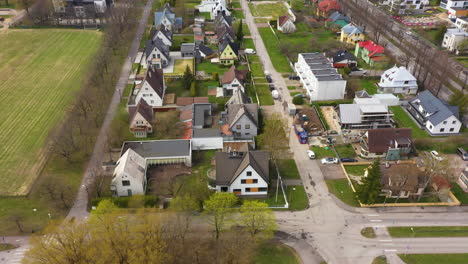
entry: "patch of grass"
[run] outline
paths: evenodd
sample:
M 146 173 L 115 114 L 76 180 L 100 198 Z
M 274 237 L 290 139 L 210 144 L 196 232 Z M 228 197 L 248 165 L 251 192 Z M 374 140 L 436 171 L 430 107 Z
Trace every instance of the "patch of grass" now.
M 232 8 L 241 8 L 241 6 L 240 2 L 233 2 L 232 4 Z
M 411 128 L 412 130 L 412 134 L 413 138 L 424 138 L 429 137 L 429 136 L 426 131 L 418 127 L 418 126 L 408 115 L 400 106 L 389 106 L 390 110 L 392 111 L 394 115 L 394 119 L 397 123 L 399 128 L 400 127 L 407 128 Z
M 312 146 L 310 149 L 315 152 L 316 159 L 319 159 L 327 157 L 336 157 L 335 153 L 332 148 L 328 147 L 325 148 L 316 146 Z
M 0 251 L 4 251 L 11 250 L 17 248 L 17 246 L 10 244 L 0 244 Z
M 257 17 L 272 17 L 271 21 L 272 20 L 276 20 L 278 17 L 283 15 L 287 13 L 287 9 L 285 5 L 281 2 L 277 2 L 279 3 L 259 3 L 255 4 L 253 3 L 249 3 L 249 8 L 252 14 L 252 16 Z
M 289 209 L 293 211 L 305 210 L 308 206 L 308 198 L 303 186 L 302 185 L 300 185 L 295 186 L 288 186 L 286 189 L 286 196 L 289 202 Z
M 245 17 L 245 16 L 242 10 L 232 10 L 231 13 L 231 17 L 234 17 L 238 19 L 244 19 Z
M 94 31 L 62 30 L 53 29 L 43 29 L 39 30 L 13 30 L 1 37 L 0 48 L 2 52 L 0 70 L 0 100 L 4 103 L 0 105 L 1 120 L 0 125 L 0 142 L 3 142 L 0 154 L 0 195 L 22 195 L 26 194 L 40 172 L 48 157 L 43 149 L 46 143 L 49 132 L 64 117 L 66 110 L 74 100 L 76 93 L 81 89 L 81 82 L 96 51 L 101 41 L 101 33 Z
M 344 145 L 335 145 L 335 148 L 339 156 L 339 157 L 343 158 L 344 157 L 348 158 L 352 158 L 356 157 L 356 154 L 351 144 L 348 144 Z
M 171 79 L 170 81 L 166 81 L 167 88 L 166 93 L 175 93 L 177 97 L 188 96 L 189 96 L 189 89 L 186 89 L 183 87 L 182 80 L 178 79 Z
M 124 98 L 125 96 L 129 96 L 133 89 L 134 85 L 135 84 L 127 84 L 125 89 L 123 93 Z
M 271 241 L 269 241 L 261 244 L 257 250 L 256 249 L 256 254 L 254 263 L 259 264 L 299 264 L 300 262 L 293 249 L 283 244 Z
M 194 73 L 193 69 L 194 61 L 193 59 L 176 59 L 174 63 L 174 69 L 173 74 L 184 74 L 187 66 L 189 66 L 189 67 L 193 74 Z
M 268 85 L 255 85 L 256 89 L 261 106 L 262 105 L 272 105 L 274 104 L 272 96 L 269 90 L 269 89 Z
M 295 90 L 299 88 L 300 87 L 292 86 L 288 86 L 287 89 L 290 90 Z
M 378 80 L 360 79 L 360 85 L 362 90 L 366 90 L 368 93 L 368 94 L 372 95 L 376 94 L 378 89 L 376 83 L 380 82 Z
M 381 256 L 380 256 L 374 259 L 372 263 L 373 264 L 387 264 L 387 261 L 385 256 L 383 255 Z
M 208 88 L 211 86 L 219 87 L 219 82 L 217 81 L 197 81 L 197 96 L 207 96 L 208 92 Z
M 250 64 L 255 63 L 260 63 L 260 58 L 256 55 L 249 55 L 248 57 Z
M 468 57 L 462 57 L 456 56 L 458 57 L 454 57 L 455 59 L 456 60 L 464 65 L 464 67 L 468 68 Z
M 278 72 L 288 72 L 286 73 L 293 72 L 285 56 L 281 53 L 278 41 L 269 27 L 262 28 L 258 28 L 260 34 L 267 50 L 273 65 Z
M 439 40 L 437 40 L 437 36 L 439 29 L 431 28 L 432 29 L 415 28 L 414 31 L 428 40 L 435 45 L 438 46 L 441 44 Z
M 200 12 L 198 16 L 203 17 L 207 20 L 211 20 L 211 13 L 209 12 Z
M 294 159 L 279 159 L 281 160 L 277 160 L 278 169 L 283 180 L 284 179 L 300 179 L 300 175 L 295 161 Z
M 451 184 L 452 186 L 451 192 L 452 190 L 452 192 L 455 196 L 461 203 L 462 204 L 468 204 L 468 193 L 465 193 L 461 187 L 460 187 L 458 183 L 454 182 L 452 182 Z
M 398 256 L 407 264 L 467 264 L 468 254 L 464 254 L 399 254 Z
M 360 205 L 354 193 L 349 185 L 348 180 L 346 179 L 334 179 L 330 180 L 326 180 L 326 182 L 329 192 L 333 194 L 339 199 L 346 204 L 355 207 L 360 207 Z
M 260 77 L 264 76 L 263 68 L 262 67 L 261 63 L 251 63 L 250 66 L 253 77 Z
M 346 165 L 344 167 L 347 173 L 356 176 L 363 176 L 366 170 L 370 165 Z
M 290 92 L 290 94 L 293 98 L 295 95 L 302 94 L 301 92 L 300 92 Z
M 173 43 L 170 48 L 171 51 L 180 51 L 181 44 L 184 43 L 193 43 L 194 41 L 194 36 L 192 35 L 190 36 L 173 36 Z
M 251 48 L 249 49 L 254 49 L 255 51 L 255 45 L 253 39 L 248 38 L 244 38 L 243 43 L 243 47 L 246 49 Z M 255 57 L 251 55 L 249 55 L 249 59 L 250 61 L 252 57 Z M 258 57 L 257 55 L 256 57 Z
M 361 235 L 367 238 L 375 238 L 376 236 L 374 229 L 371 227 L 366 227 L 364 228 L 360 231 Z
M 24 197 L 12 198 L 14 197 L 0 198 L 0 222 L 2 223 L 0 226 L 0 234 L 5 236 L 23 234 L 31 234 L 32 230 L 39 231 L 44 226 L 46 225 L 49 220 L 48 214 L 49 210 L 45 204 L 35 199 L 31 199 Z M 23 232 L 20 231 L 12 219 L 17 217 L 22 220 L 21 221 Z M 36 211 L 32 210 L 36 208 Z
M 399 237 L 397 238 L 406 237 L 468 237 L 468 226 L 416 226 L 414 227 L 387 227 L 389 234 L 393 237 Z M 414 230 L 412 232 L 411 228 Z
M 204 62 L 196 64 L 196 71 L 204 71 L 208 74 L 212 74 L 216 72 L 219 73 L 219 77 L 221 78 L 223 74 L 227 71 L 228 71 L 230 66 L 221 66 L 220 64 L 216 64 L 212 63 L 209 61 L 204 61 Z

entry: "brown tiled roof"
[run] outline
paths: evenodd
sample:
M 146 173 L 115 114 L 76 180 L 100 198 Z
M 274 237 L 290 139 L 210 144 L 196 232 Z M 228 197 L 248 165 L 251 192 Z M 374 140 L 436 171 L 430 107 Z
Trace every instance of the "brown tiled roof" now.
M 283 26 L 285 22 L 287 22 L 289 20 L 289 16 L 280 16 L 278 19 L 278 24 L 279 26 Z
M 231 67 L 223 76 L 221 80 L 221 83 L 224 84 L 230 83 L 236 78 L 243 83 L 245 80 L 248 70 L 238 70 L 234 67 L 236 66 L 231 66 Z
M 148 104 L 145 99 L 142 98 L 137 105 L 138 106 L 129 109 L 130 119 L 130 123 L 132 123 L 136 113 L 140 113 L 140 114 L 147 122 L 151 123 L 153 119 L 153 110 L 151 106 L 149 105 Z
M 176 101 L 176 105 L 181 106 L 192 105 L 190 104 L 197 103 L 209 103 L 209 101 L 208 97 L 178 97 Z
M 423 171 L 413 164 L 402 164 L 398 165 L 392 165 L 387 168 L 384 166 L 380 166 L 380 170 L 382 174 L 381 181 L 383 188 L 392 190 L 392 194 L 397 194 L 401 191 L 409 191 L 414 193 L 417 192 L 418 188 L 422 188 L 424 185 L 424 178 Z
M 374 153 L 382 153 L 387 152 L 389 146 L 395 142 L 395 140 L 407 141 L 412 142 L 412 130 L 409 128 L 384 128 L 382 129 L 374 129 L 368 130 L 368 142 L 369 152 Z

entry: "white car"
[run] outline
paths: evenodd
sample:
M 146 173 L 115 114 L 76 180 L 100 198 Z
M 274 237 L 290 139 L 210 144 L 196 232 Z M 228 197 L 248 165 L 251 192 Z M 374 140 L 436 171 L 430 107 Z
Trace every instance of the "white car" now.
M 307 150 L 307 154 L 310 159 L 315 159 L 315 153 L 311 150 Z
M 336 158 L 328 157 L 321 160 L 322 165 L 323 164 L 338 164 L 338 159 Z
M 439 161 L 442 161 L 443 159 L 439 154 L 437 151 L 434 150 L 433 149 L 430 153 L 433 158 Z
M 250 48 L 244 50 L 245 54 L 251 55 L 256 54 L 256 51 L 252 49 L 248 49 Z

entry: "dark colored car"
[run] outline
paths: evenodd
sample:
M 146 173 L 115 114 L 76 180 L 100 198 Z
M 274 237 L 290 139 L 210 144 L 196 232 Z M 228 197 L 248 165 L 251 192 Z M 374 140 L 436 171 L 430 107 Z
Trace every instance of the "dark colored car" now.
M 273 84 L 269 84 L 269 88 L 271 92 L 272 91 L 275 90 L 275 86 Z
M 6 19 L 4 17 L 0 17 L 0 21 L 4 21 Z
M 273 81 L 271 77 L 272 76 L 267 75 L 269 76 L 266 76 L 266 81 L 267 79 L 268 83 L 272 83 Z
M 357 160 L 352 158 L 341 158 L 341 160 L 340 158 L 341 162 L 357 162 Z

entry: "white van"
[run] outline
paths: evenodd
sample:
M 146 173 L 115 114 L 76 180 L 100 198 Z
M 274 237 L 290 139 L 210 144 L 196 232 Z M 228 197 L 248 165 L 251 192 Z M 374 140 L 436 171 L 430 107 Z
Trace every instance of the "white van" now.
M 249 48 L 244 50 L 245 54 L 251 55 L 256 54 L 256 51 L 252 49 Z

